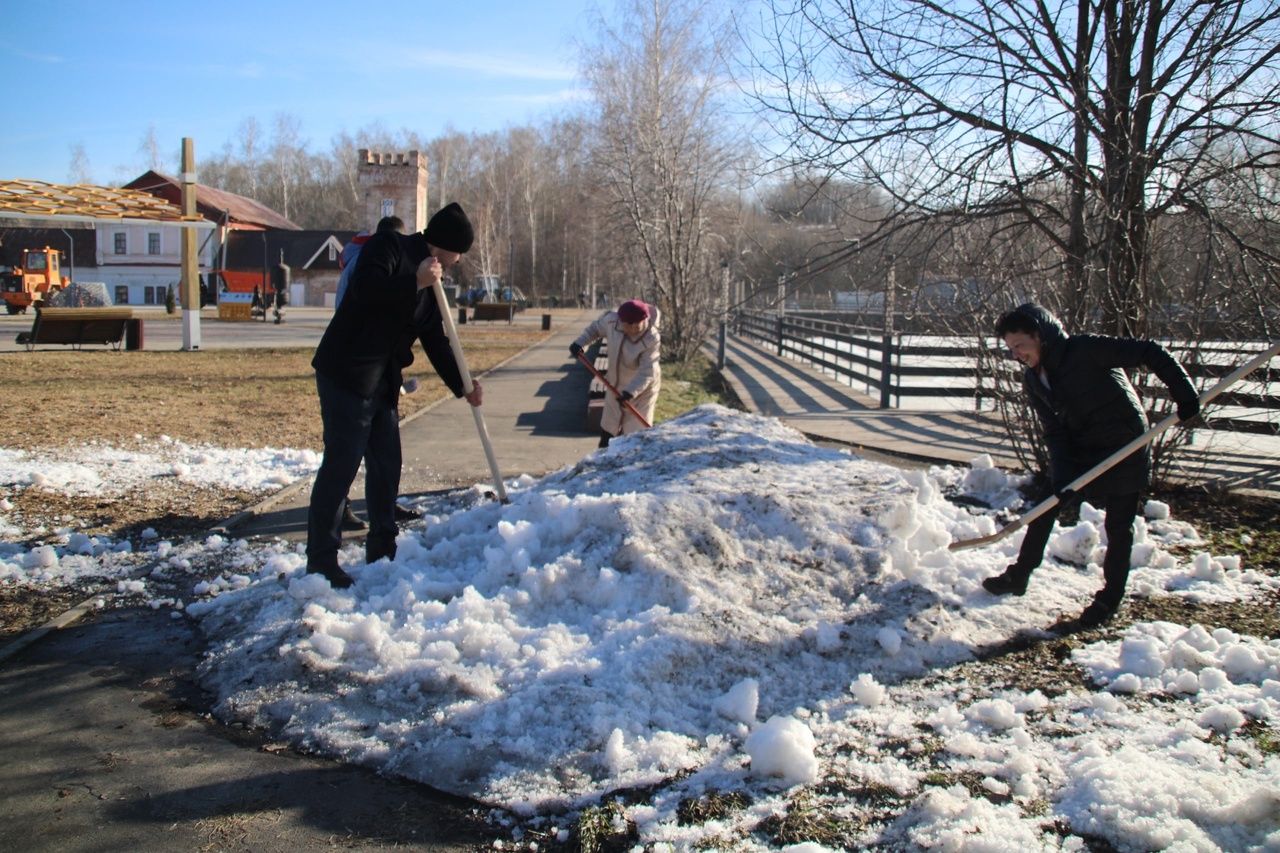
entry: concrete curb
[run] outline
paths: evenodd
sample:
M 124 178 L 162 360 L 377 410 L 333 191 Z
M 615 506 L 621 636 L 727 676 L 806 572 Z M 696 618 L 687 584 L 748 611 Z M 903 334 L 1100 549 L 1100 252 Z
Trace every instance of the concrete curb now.
M 0 664 L 55 630 L 65 627 L 75 622 L 91 609 L 100 596 L 94 596 L 69 609 L 40 626 L 20 636 L 0 649 Z

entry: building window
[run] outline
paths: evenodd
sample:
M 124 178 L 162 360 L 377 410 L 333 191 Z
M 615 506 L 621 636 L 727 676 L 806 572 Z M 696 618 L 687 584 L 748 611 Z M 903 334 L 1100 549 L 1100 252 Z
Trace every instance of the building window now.
M 123 255 L 127 254 L 127 236 L 126 232 L 114 232 L 114 254 L 119 255 Z
M 115 304 L 122 305 L 129 304 L 129 288 L 125 285 L 117 285 L 115 288 Z
M 144 304 L 149 305 L 157 305 L 164 304 L 167 290 L 167 286 L 144 286 Z
M 395 199 L 383 199 L 380 206 L 381 212 L 381 218 L 383 218 L 395 215 Z
M 161 255 L 161 236 L 159 232 L 148 232 L 148 255 Z

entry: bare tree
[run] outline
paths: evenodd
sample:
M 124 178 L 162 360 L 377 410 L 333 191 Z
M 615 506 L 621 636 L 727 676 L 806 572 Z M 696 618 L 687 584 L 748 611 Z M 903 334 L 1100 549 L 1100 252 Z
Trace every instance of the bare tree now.
M 433 210 L 441 207 L 456 199 L 453 181 L 453 168 L 455 163 L 466 158 L 464 150 L 469 143 L 465 135 L 451 128 L 446 128 L 445 132 L 434 138 L 421 149 L 427 151 L 429 166 L 435 187 L 433 191 L 429 186 L 429 193 L 434 192 L 435 204 L 429 203 L 428 208 Z
M 260 124 L 255 117 L 250 116 L 242 121 L 237 130 L 237 134 L 240 144 L 240 160 L 245 170 L 246 187 L 245 191 L 250 197 L 258 198 L 258 173 L 260 166 L 259 142 L 262 136 Z
M 146 169 L 160 171 L 164 169 L 164 158 L 161 154 L 161 150 L 155 125 L 150 124 L 139 143 L 138 152 L 143 155 Z
M 292 197 L 305 172 L 306 144 L 301 138 L 301 122 L 296 116 L 281 111 L 274 118 L 274 132 L 268 164 L 272 178 L 272 182 L 266 193 L 283 216 L 290 219 Z
M 726 184 L 733 153 L 720 134 L 723 118 L 715 108 L 726 32 L 712 17 L 710 5 L 692 0 L 630 0 L 621 6 L 621 19 L 615 27 L 601 22 L 597 43 L 584 49 L 583 66 L 597 109 L 593 163 L 625 251 L 643 271 L 645 286 L 641 295 L 657 302 L 664 313 L 663 336 L 669 355 L 680 361 L 690 358 L 711 330 L 718 280 L 706 277 L 707 254 L 724 251 L 707 240 L 715 225 L 709 220 L 711 198 Z
M 92 178 L 90 164 L 87 152 L 82 142 L 77 142 L 70 146 L 70 161 L 68 171 L 68 179 L 72 184 L 92 183 Z
M 1220 230 L 1234 219 L 1217 187 L 1232 175 L 1275 176 L 1280 135 L 1280 78 L 1274 72 L 1280 49 L 1280 5 L 1275 0 L 1220 2 L 1185 0 L 979 0 L 961 5 L 918 0 L 772 0 L 759 29 L 771 48 L 756 53 L 757 98 L 784 121 L 790 159 L 874 181 L 896 202 L 883 231 L 913 222 L 968 223 L 979 217 L 1018 217 L 1050 243 L 1060 259 L 1066 291 L 1101 307 L 1105 328 L 1120 335 L 1143 332 L 1155 296 L 1150 289 L 1152 223 L 1161 216 L 1195 216 Z M 1257 243 L 1258 234 L 1230 228 L 1233 249 L 1259 273 L 1276 282 L 1275 244 Z M 1256 191 L 1244 206 L 1256 208 L 1265 201 Z
M 528 247 L 528 278 L 529 296 L 535 298 L 540 292 L 538 273 L 539 226 L 542 200 L 541 194 L 548 175 L 542 164 L 548 158 L 539 133 L 533 128 L 513 129 L 510 136 L 511 151 L 519 195 L 518 200 L 522 210 L 523 225 L 527 230 L 525 237 Z

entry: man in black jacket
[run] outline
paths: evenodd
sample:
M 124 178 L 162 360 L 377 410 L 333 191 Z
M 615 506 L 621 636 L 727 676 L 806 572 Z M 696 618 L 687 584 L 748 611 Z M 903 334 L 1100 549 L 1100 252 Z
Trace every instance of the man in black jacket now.
M 398 404 L 403 369 L 413 362 L 412 345 L 418 338 L 437 373 L 458 398 L 464 395 L 461 374 L 447 337 L 432 288 L 440 282 L 445 270 L 456 264 L 473 243 L 474 231 L 462 208 L 454 202 L 433 215 L 423 233 L 404 236 L 392 231 L 376 233 L 363 245 L 346 294 L 324 334 L 313 359 L 323 424 L 324 456 L 312 490 L 308 514 L 307 571 L 324 575 L 334 587 L 349 587 L 354 580 L 340 568 L 337 557 L 346 496 L 363 457 L 366 467 L 366 505 L 370 530 L 366 538 L 366 562 L 395 557 L 397 527 L 394 512 L 401 470 Z M 465 397 L 472 406 L 481 405 L 483 391 L 477 382 Z
M 1148 430 L 1147 419 L 1124 369 L 1143 367 L 1153 372 L 1169 389 L 1181 420 L 1190 420 L 1199 414 L 1198 396 L 1185 371 L 1162 346 L 1152 341 L 1086 335 L 1068 336 L 1055 316 L 1042 307 L 1029 302 L 1001 316 L 995 329 L 1014 356 L 1025 365 L 1024 388 L 1041 426 L 1049 450 L 1052 487 L 1064 503 L 1075 496 L 1063 491 L 1072 480 Z M 1142 492 L 1149 483 L 1150 454 L 1144 446 L 1084 487 L 1085 496 L 1104 509 L 1107 544 L 1103 565 L 1104 585 L 1078 619 L 1082 626 L 1093 627 L 1109 620 L 1120 607 L 1130 568 L 1133 528 Z M 1017 560 L 1000 575 L 983 580 L 984 588 L 995 595 L 1024 595 L 1031 572 L 1039 566 L 1061 504 L 1028 525 Z

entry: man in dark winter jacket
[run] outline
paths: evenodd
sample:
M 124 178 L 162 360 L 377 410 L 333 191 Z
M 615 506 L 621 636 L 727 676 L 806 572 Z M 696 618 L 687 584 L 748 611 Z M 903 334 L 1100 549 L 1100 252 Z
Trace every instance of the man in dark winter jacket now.
M 395 557 L 397 526 L 394 513 L 401 469 L 398 405 L 403 369 L 414 361 L 411 347 L 418 338 L 434 368 L 456 397 L 464 396 L 461 373 L 452 351 L 432 288 L 440 282 L 445 270 L 457 263 L 472 244 L 475 232 L 461 207 L 454 202 L 433 215 L 423 233 L 405 236 L 392 231 L 377 232 L 365 243 L 345 297 L 323 335 L 313 360 L 323 423 L 324 456 L 312 490 L 308 514 L 307 570 L 325 575 L 334 587 L 349 587 L 354 581 L 340 567 L 337 559 L 346 496 L 363 457 L 366 467 L 366 504 L 370 529 L 366 539 L 366 562 Z M 471 393 L 465 395 L 471 406 L 481 405 L 483 391 L 476 382 Z
M 1183 421 L 1199 415 L 1198 397 L 1185 371 L 1162 346 L 1152 341 L 1086 335 L 1068 336 L 1057 319 L 1042 306 L 1026 303 L 1000 317 L 996 330 L 1014 356 L 1025 365 L 1024 388 L 1039 421 L 1049 450 L 1052 487 L 1064 503 L 1074 496 L 1063 491 L 1071 481 L 1149 429 L 1138 395 L 1123 370 L 1142 367 L 1152 371 L 1168 388 Z M 1149 483 L 1150 454 L 1144 446 L 1084 487 L 1085 496 L 1104 509 L 1107 544 L 1103 566 L 1104 586 L 1079 617 L 1079 624 L 1090 628 L 1111 619 L 1120 606 L 1129 574 L 1134 524 L 1142 492 Z M 1016 561 L 1000 575 L 987 578 L 982 585 L 994 595 L 1024 594 L 1031 572 L 1039 566 L 1061 504 L 1029 524 Z

